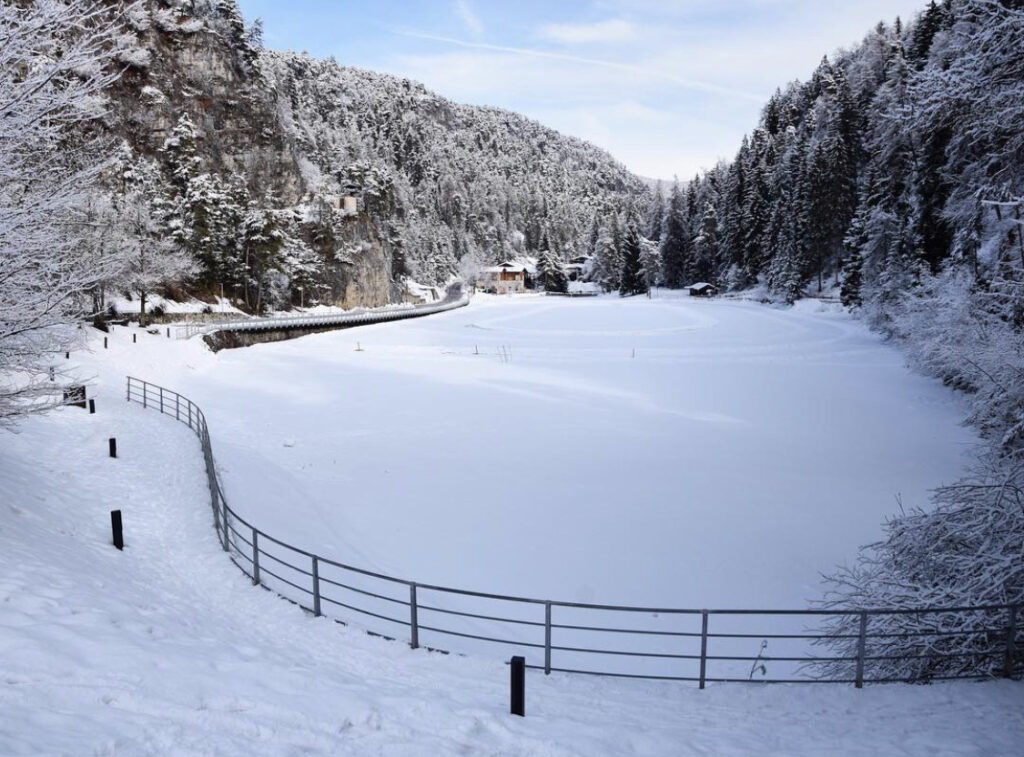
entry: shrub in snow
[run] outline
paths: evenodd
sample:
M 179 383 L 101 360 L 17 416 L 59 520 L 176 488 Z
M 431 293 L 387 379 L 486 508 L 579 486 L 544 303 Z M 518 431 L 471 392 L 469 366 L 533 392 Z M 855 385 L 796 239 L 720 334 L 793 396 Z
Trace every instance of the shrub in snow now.
M 904 513 L 885 524 L 886 539 L 863 549 L 857 561 L 830 577 L 834 589 L 821 605 L 827 609 L 902 609 L 1024 604 L 1024 454 L 1012 457 L 993 457 L 964 480 L 937 490 L 933 496 L 934 510 Z M 966 611 L 937 614 L 871 615 L 868 631 L 868 638 L 865 656 L 887 658 L 865 662 L 865 677 L 928 680 L 934 677 L 967 675 L 996 676 L 1004 671 L 1009 615 L 1008 611 Z M 859 616 L 837 616 L 823 629 L 833 637 L 825 641 L 840 657 L 857 657 Z M 819 663 L 816 671 L 824 677 L 853 678 L 855 661 Z M 1024 644 L 1017 643 L 1018 659 L 1024 659 Z

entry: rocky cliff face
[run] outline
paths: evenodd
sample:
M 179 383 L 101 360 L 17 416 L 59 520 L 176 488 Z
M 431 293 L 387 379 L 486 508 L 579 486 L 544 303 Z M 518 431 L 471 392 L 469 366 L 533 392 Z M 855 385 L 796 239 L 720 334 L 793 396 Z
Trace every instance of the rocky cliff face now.
M 188 114 L 196 127 L 200 153 L 211 170 L 243 178 L 254 192 L 270 186 L 284 203 L 296 204 L 303 192 L 299 171 L 276 112 L 274 95 L 256 64 L 256 56 L 229 5 L 211 2 L 205 9 L 200 3 L 183 4 L 154 2 L 128 19 L 129 28 L 136 34 L 139 52 L 127 61 L 126 71 L 112 92 L 112 124 L 115 132 L 124 137 L 139 154 L 155 157 L 183 114 Z
M 242 19 L 234 0 L 150 0 L 127 18 L 137 48 L 124 56 L 125 73 L 112 91 L 110 129 L 128 145 L 133 158 L 148 158 L 158 167 L 177 211 L 170 231 L 195 253 L 204 267 L 199 282 L 231 282 L 232 292 L 263 303 L 266 291 L 278 300 L 298 302 L 300 289 L 310 297 L 346 305 L 377 305 L 403 299 L 406 279 L 437 286 L 484 264 L 547 247 L 567 256 L 578 251 L 594 216 L 624 211 L 647 190 L 639 180 L 598 149 L 508 112 L 453 104 L 413 82 L 349 68 L 303 55 L 265 51 Z M 355 213 L 342 209 L 345 196 L 357 205 Z

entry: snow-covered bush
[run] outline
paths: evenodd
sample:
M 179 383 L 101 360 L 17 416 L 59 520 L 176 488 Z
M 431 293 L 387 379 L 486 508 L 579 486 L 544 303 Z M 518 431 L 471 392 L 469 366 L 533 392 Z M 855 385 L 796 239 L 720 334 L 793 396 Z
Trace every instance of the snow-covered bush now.
M 905 513 L 886 523 L 884 540 L 864 548 L 857 562 L 830 577 L 834 589 L 822 604 L 825 608 L 903 610 L 910 608 L 951 608 L 1005 605 L 1024 606 L 1024 456 L 989 458 L 970 476 L 935 491 L 932 510 Z M 918 614 L 871 615 L 868 636 L 891 635 L 886 638 L 868 638 L 865 657 L 886 657 L 865 662 L 866 678 L 895 678 L 927 681 L 933 677 L 967 675 L 1001 675 L 1004 671 L 1009 615 L 1007 610 Z M 824 629 L 833 637 L 826 642 L 838 656 L 857 656 L 859 616 L 836 616 Z M 855 662 L 829 662 L 818 666 L 818 672 L 826 677 L 853 678 Z

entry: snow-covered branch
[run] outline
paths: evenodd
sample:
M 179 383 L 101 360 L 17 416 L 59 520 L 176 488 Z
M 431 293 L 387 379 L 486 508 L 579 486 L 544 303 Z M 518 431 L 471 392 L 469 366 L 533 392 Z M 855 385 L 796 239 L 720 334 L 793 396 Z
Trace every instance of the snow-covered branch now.
M 87 310 L 87 292 L 111 275 L 116 265 L 103 248 L 80 244 L 84 209 L 103 166 L 103 151 L 96 124 L 104 114 L 104 91 L 120 76 L 114 60 L 130 45 L 119 20 L 125 7 L 85 0 L 38 0 L 29 4 L 0 3 L 0 424 L 9 424 L 15 416 L 50 405 L 49 388 L 37 379 L 49 357 L 68 348 L 75 338 L 74 318 Z

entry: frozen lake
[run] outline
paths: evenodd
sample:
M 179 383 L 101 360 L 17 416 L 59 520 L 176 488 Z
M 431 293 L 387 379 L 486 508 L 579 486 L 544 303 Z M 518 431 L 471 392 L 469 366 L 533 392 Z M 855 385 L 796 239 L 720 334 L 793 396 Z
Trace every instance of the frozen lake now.
M 478 590 L 572 601 L 691 607 L 801 607 L 820 594 L 820 575 L 880 536 L 880 521 L 900 507 L 926 505 L 928 489 L 958 476 L 975 436 L 958 424 L 964 413 L 950 390 L 908 371 L 899 353 L 847 316 L 808 302 L 786 311 L 743 302 L 603 297 L 592 299 L 478 297 L 465 309 L 423 319 L 337 332 L 218 354 L 171 384 L 205 408 L 231 506 L 271 534 L 324 556 L 405 578 Z

